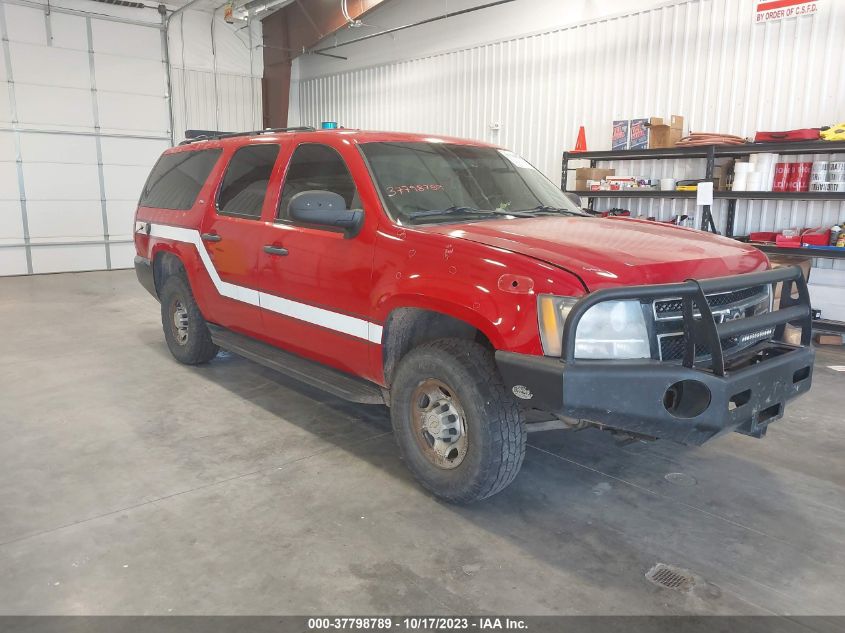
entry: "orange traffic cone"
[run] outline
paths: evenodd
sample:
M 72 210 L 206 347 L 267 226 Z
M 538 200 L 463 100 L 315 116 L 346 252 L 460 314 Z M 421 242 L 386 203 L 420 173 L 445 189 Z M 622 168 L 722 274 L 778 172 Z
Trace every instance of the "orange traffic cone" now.
M 585 130 L 584 126 L 580 126 L 575 146 L 573 152 L 583 152 L 587 151 L 587 147 L 585 134 Z

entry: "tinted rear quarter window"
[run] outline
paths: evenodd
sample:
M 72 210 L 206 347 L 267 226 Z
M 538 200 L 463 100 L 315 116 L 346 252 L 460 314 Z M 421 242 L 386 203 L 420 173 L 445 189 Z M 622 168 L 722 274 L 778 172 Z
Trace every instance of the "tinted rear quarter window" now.
M 262 144 L 243 147 L 236 151 L 227 168 L 217 200 L 218 213 L 241 216 L 256 219 L 260 217 L 269 182 L 279 151 L 279 146 L 274 144 Z
M 151 172 L 146 182 L 139 202 L 140 206 L 176 210 L 187 210 L 191 208 L 221 153 L 221 149 L 210 149 L 166 154 L 162 155 Z

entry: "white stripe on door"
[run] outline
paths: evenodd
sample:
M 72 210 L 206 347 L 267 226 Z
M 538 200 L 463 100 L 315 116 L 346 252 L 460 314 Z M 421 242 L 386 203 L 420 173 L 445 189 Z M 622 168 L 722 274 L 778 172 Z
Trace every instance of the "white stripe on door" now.
M 373 343 L 382 344 L 383 326 L 365 320 L 240 286 L 223 281 L 216 270 L 197 230 L 174 226 L 150 223 L 150 236 L 191 244 L 195 246 L 202 262 L 218 293 L 222 296 L 263 308 L 276 313 L 359 338 Z

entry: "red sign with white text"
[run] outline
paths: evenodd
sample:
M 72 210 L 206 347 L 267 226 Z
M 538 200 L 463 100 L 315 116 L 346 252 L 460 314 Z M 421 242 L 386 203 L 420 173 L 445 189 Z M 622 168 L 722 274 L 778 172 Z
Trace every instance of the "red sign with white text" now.
M 823 0 L 755 0 L 754 4 L 755 16 L 755 23 L 761 23 L 796 17 L 816 14 L 819 10 L 819 6 Z

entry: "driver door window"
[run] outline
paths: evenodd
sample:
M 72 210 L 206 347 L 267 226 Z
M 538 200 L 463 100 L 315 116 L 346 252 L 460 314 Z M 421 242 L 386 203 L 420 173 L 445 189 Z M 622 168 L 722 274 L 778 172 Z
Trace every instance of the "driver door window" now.
M 348 164 L 356 165 L 356 173 L 363 173 L 363 160 L 353 147 L 335 149 L 324 144 L 306 143 L 298 146 L 291 155 L 280 199 L 276 222 L 265 224 L 262 245 L 271 248 L 260 253 L 263 328 L 268 341 L 302 356 L 354 374 L 368 375 L 371 342 L 365 333 L 372 308 L 370 293 L 374 241 L 373 234 L 375 222 L 365 223 L 353 238 L 328 226 L 310 225 L 292 221 L 288 216 L 289 201 L 297 194 L 311 190 L 332 192 L 341 196 L 348 209 L 362 209 Z
M 314 190 L 330 191 L 342 196 L 348 209 L 362 208 L 353 179 L 345 163 L 337 151 L 330 147 L 318 144 L 304 144 L 297 147 L 292 157 L 288 168 L 277 214 L 277 221 L 289 221 L 288 206 L 293 196 L 303 191 Z

